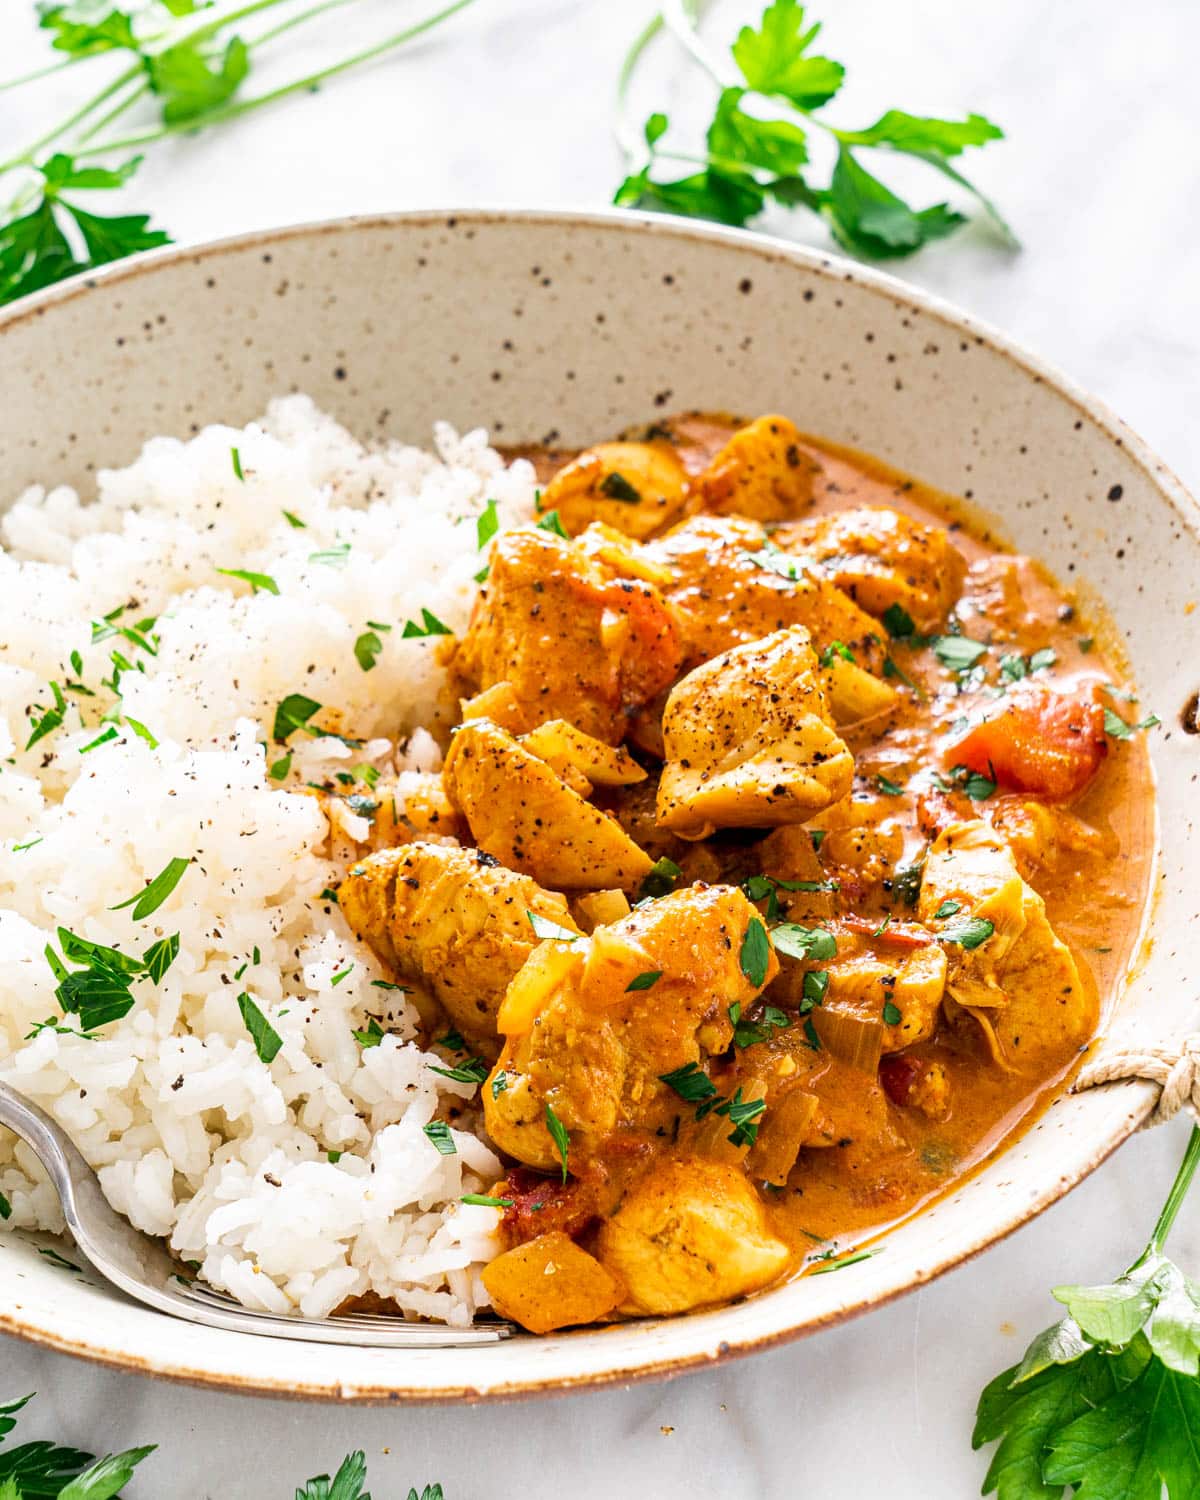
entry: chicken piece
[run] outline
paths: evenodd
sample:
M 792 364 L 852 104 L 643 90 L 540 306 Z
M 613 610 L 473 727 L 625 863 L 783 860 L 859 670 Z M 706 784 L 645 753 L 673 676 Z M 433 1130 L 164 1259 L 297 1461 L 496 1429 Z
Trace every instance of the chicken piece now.
M 539 947 L 510 985 L 497 1021 L 508 1038 L 492 1079 L 504 1078 L 499 1092 L 491 1084 L 482 1090 L 487 1131 L 499 1148 L 520 1161 L 543 1170 L 557 1170 L 562 1158 L 547 1126 L 547 1105 L 571 1135 L 568 1163 L 575 1169 L 590 1158 L 597 1143 L 619 1128 L 670 1128 L 680 1101 L 660 1076 L 729 1046 L 732 1035 L 729 1006 L 749 1007 L 762 989 L 742 971 L 741 952 L 751 926 L 762 920 L 740 891 L 729 887 L 706 887 L 671 893 L 634 910 L 627 918 L 574 942 L 548 940 Z M 774 978 L 778 963 L 768 951 L 762 983 Z
M 1005 795 L 989 798 L 985 809 L 991 825 L 1009 845 L 1023 878 L 1031 882 L 1036 875 L 1057 871 L 1063 863 L 1062 854 L 1070 855 L 1069 866 L 1082 875 L 1081 859 L 1111 858 L 1119 852 L 1119 840 L 1111 828 L 1102 831 L 1083 821 L 1062 807 L 1016 796 Z
M 998 1064 L 1019 1071 L 1044 1071 L 1056 1060 L 1065 1060 L 1094 1030 L 1098 1013 L 1096 995 L 1083 978 L 1069 949 L 1052 931 L 1042 898 L 1020 877 L 1009 845 L 981 819 L 954 824 L 938 836 L 927 855 L 918 908 L 919 916 L 945 946 L 949 963 L 946 994 L 976 1019 Z
M 545 891 L 530 877 L 501 867 L 490 855 L 474 850 L 417 842 L 373 855 L 352 868 L 338 889 L 339 907 L 353 931 L 399 976 L 428 985 L 467 1041 L 495 1055 L 496 1016 L 508 984 L 539 943 L 527 913 L 574 931 L 565 897 Z
M 815 849 L 809 828 L 798 825 L 784 825 L 774 830 L 758 847 L 760 873 L 778 884 L 775 895 L 780 912 L 787 920 L 807 926 L 822 925 L 834 916 L 837 900 L 836 887 L 831 883 Z
M 680 618 L 685 666 L 695 666 L 734 646 L 746 644 L 794 624 L 806 626 L 819 652 L 838 642 L 851 651 L 859 666 L 881 673 L 886 655 L 878 623 L 828 580 L 770 546 L 765 529 L 757 522 L 739 517 L 696 516 L 645 547 L 646 553 L 670 569 L 674 579 L 661 590 Z
M 584 800 L 591 785 L 584 779 L 580 791 L 570 786 L 559 772 L 520 741 L 487 720 L 474 720 L 460 726 L 453 738 L 443 773 L 448 796 L 465 818 L 477 845 L 509 868 L 522 871 L 543 884 L 559 889 L 635 889 L 653 865 L 615 819 Z
M 688 478 L 674 447 L 668 442 L 610 442 L 591 447 L 553 476 L 542 493 L 539 507 L 543 513 L 556 510 L 565 528 L 573 537 L 597 520 L 636 540 L 643 540 L 672 523 L 682 512 L 688 500 Z
M 561 1231 L 543 1234 L 501 1254 L 482 1269 L 482 1279 L 497 1313 L 514 1321 L 535 1334 L 543 1334 L 564 1327 L 594 1322 L 609 1315 L 623 1299 L 624 1287 L 609 1270 Z
M 819 676 L 828 701 L 834 722 L 840 727 L 854 724 L 889 712 L 899 702 L 899 694 L 891 685 L 840 654 L 836 647 L 830 646 L 821 651 Z
M 569 768 L 581 774 L 590 785 L 611 786 L 626 786 L 645 781 L 648 775 L 623 747 L 614 747 L 585 734 L 564 720 L 553 720 L 540 725 L 523 736 L 524 747 L 559 772 Z
M 763 522 L 789 520 L 805 513 L 812 505 L 816 478 L 822 470 L 812 455 L 802 447 L 800 433 L 791 421 L 781 416 L 766 415 L 737 430 L 698 477 L 697 484 L 705 509 L 719 513 L 734 513 Z
M 671 1314 L 726 1301 L 763 1289 L 782 1275 L 789 1265 L 790 1251 L 769 1229 L 762 1205 L 744 1175 L 734 1167 L 700 1159 L 668 1159 L 637 1183 L 598 1233 L 597 1257 L 627 1288 L 621 1311 L 634 1314 Z
M 778 529 L 773 538 L 780 549 L 812 561 L 862 608 L 878 618 L 895 605 L 907 612 L 922 635 L 936 632 L 961 594 L 967 566 L 962 554 L 953 546 L 945 527 L 927 525 L 890 508 L 860 507 L 802 521 Z
M 834 730 L 825 697 L 816 677 L 816 660 L 804 627 L 793 627 L 746 646 L 738 647 L 692 671 L 671 692 L 663 724 L 667 758 L 658 787 L 658 823 L 687 839 L 701 839 L 720 827 L 768 827 L 805 820 L 845 795 L 853 782 L 853 758 Z
M 1068 802 L 1079 796 L 1097 773 L 1108 751 L 1103 706 L 1089 696 L 1061 692 L 1022 680 L 959 737 L 945 745 L 947 764 L 959 764 L 989 777 L 1005 789 L 1043 796 L 1050 800 Z
M 827 877 L 838 880 L 843 906 L 860 909 L 864 904 L 890 889 L 890 882 L 904 857 L 905 843 L 903 819 L 895 813 L 895 799 L 859 791 L 836 802 L 812 819 L 813 828 L 822 833 L 821 860 Z
M 512 701 L 531 725 L 543 722 L 549 711 L 596 738 L 615 745 L 624 737 L 628 714 L 676 680 L 683 658 L 674 619 L 653 583 L 618 576 L 579 545 L 532 526 L 503 533 L 494 541 L 486 583 L 481 586 L 469 628 L 453 656 L 454 670 L 471 691 L 508 682 Z

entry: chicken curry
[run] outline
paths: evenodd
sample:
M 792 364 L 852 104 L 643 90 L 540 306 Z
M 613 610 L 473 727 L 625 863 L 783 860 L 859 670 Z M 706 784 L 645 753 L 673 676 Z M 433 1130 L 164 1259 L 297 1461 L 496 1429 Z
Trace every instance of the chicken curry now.
M 796 1272 L 853 1264 L 870 1235 L 940 1192 L 991 1151 L 1070 1069 L 1134 956 L 1147 895 L 1153 802 L 1142 727 L 1096 624 L 1035 562 L 1006 551 L 950 501 L 855 453 L 805 437 L 780 415 L 747 423 L 692 414 L 577 454 L 531 453 L 544 480 L 538 522 L 497 536 L 466 635 L 448 646 L 458 700 L 443 771 L 373 832 L 377 851 L 353 867 L 338 893 L 343 915 L 397 977 L 423 987 L 430 1038 L 452 1027 L 453 1044 L 479 1060 L 484 1130 L 512 1166 L 488 1197 L 502 1209 L 503 1250 L 483 1272 L 495 1309 L 535 1332 L 626 1316 L 676 1313 L 744 1296 Z

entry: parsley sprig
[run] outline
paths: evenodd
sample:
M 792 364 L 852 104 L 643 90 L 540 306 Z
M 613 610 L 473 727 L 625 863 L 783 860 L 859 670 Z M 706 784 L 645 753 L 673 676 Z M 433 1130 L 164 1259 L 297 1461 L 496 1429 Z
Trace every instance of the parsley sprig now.
M 1164 1486 L 1170 1500 L 1182 1500 L 1200 1493 L 1200 1326 L 1200 1287 L 1164 1256 L 1164 1245 L 1200 1162 L 1200 1128 L 1194 1128 L 1176 1178 L 1145 1250 L 1125 1273 L 1111 1284 L 1091 1287 L 1059 1286 L 1052 1295 L 1068 1309 L 1068 1316 L 1036 1337 L 1019 1364 L 997 1376 L 981 1394 L 973 1440 L 975 1448 L 999 1439 L 982 1491 L 1008 1500 L 1026 1496 L 1061 1500 L 1068 1485 L 1080 1495 L 1113 1500 L 1158 1500 Z
M 1009 248 L 1018 242 L 994 205 L 958 169 L 962 152 L 1004 138 L 999 126 L 975 112 L 958 121 L 926 117 L 891 108 L 865 128 L 848 129 L 833 125 L 819 113 L 840 92 L 846 71 L 842 64 L 813 51 L 822 25 L 810 22 L 799 0 L 771 0 L 757 26 L 743 26 L 731 48 L 733 67 L 711 53 L 697 33 L 702 0 L 668 0 L 660 16 L 639 35 L 625 60 L 618 86 L 618 136 L 630 170 L 615 196 L 615 203 L 744 226 L 772 204 L 808 209 L 825 220 L 836 240 L 851 253 L 872 259 L 899 258 L 955 231 L 967 219 L 945 201 L 915 209 L 863 164 L 861 152 L 899 155 L 926 164 L 978 201 Z M 671 124 L 663 112 L 651 113 L 638 135 L 626 118 L 629 84 L 646 47 L 665 23 L 720 90 L 702 151 L 682 151 L 666 141 Z M 810 154 L 812 131 L 822 131 L 833 147 L 833 164 L 827 181 L 820 180 Z M 658 168 L 678 164 L 694 169 L 684 175 L 663 175 Z
M 254 37 L 243 37 L 235 26 L 288 0 L 252 0 L 212 16 L 205 0 L 66 0 L 39 4 L 40 23 L 61 63 L 0 84 L 0 91 L 20 87 L 101 54 L 123 53 L 128 64 L 111 83 L 73 107 L 64 121 L 0 164 L 0 179 L 11 173 L 20 188 L 7 204 L 0 200 L 0 304 L 143 250 L 167 244 L 171 237 L 144 214 L 101 215 L 81 206 L 75 195 L 124 188 L 139 169 L 141 149 L 182 133 L 230 122 L 290 95 L 313 91 L 327 80 L 398 49 L 476 1 L 457 0 L 354 53 L 328 63 L 316 71 L 248 98 L 242 94 L 261 49 L 292 29 L 355 0 L 325 0 L 285 14 L 285 19 Z M 125 136 L 109 133 L 116 120 L 140 108 L 144 122 Z

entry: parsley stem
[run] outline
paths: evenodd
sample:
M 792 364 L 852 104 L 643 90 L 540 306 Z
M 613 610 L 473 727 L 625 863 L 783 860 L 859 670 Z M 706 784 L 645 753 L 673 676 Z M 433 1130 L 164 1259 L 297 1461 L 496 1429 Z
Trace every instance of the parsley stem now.
M 378 58 L 430 30 L 456 13 L 474 4 L 477 0 L 455 0 L 452 4 L 382 41 L 302 78 L 260 95 L 182 121 L 167 123 L 155 129 L 97 145 L 89 145 L 76 154 L 79 158 L 141 147 L 179 133 L 187 133 L 233 120 L 296 92 L 312 90 L 323 82 L 359 65 Z M 258 9 L 279 0 L 259 0 Z
M 140 64 L 135 64 L 55 127 L 36 140 L 21 154 L 0 165 L 0 173 L 31 162 L 37 152 L 54 141 L 85 119 L 116 93 L 141 74 Z
M 1147 1249 L 1135 1265 L 1140 1265 L 1149 1257 L 1161 1252 L 1181 1207 L 1189 1191 L 1196 1172 L 1200 1164 L 1200 1126 L 1193 1126 L 1185 1152 L 1176 1177 L 1155 1226 Z
M 69 56 L 37 70 L 0 83 L 0 93 L 8 91 L 57 73 L 89 58 L 80 56 Z M 92 56 L 100 54 L 89 54 Z
M 661 14 L 666 27 L 719 87 L 726 88 L 732 81 L 701 39 L 698 32 L 699 10 L 697 0 L 665 0 Z
M 613 132 L 618 145 L 627 161 L 631 163 L 645 150 L 641 133 L 630 123 L 628 107 L 628 94 L 633 77 L 648 46 L 671 21 L 663 12 L 654 15 L 637 36 L 624 57 L 617 78 Z M 684 11 L 685 27 L 687 19 L 697 20 L 702 0 L 673 0 Z

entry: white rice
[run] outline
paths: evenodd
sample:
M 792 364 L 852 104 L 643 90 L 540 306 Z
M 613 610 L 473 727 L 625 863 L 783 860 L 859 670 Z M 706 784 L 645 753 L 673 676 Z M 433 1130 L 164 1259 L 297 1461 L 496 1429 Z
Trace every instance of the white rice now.
M 347 811 L 338 830 L 304 785 L 366 761 L 385 771 L 437 769 L 441 758 L 429 733 L 443 681 L 434 640 L 401 639 L 402 624 L 428 608 L 454 632 L 465 628 L 480 553 L 475 519 L 494 498 L 502 527 L 533 515 L 534 473 L 524 461 L 506 467 L 482 434 L 436 428 L 434 454 L 399 446 L 368 452 L 304 397 L 287 397 L 245 430 L 211 426 L 189 442 L 155 438 L 130 468 L 101 473 L 93 503 L 64 488 L 26 492 L 0 523 L 0 852 L 0 1075 L 66 1126 L 117 1208 L 247 1305 L 320 1317 L 351 1296 L 374 1292 L 413 1314 L 464 1324 L 487 1300 L 478 1271 L 495 1251 L 496 1209 L 459 1204 L 462 1193 L 482 1190 L 501 1165 L 477 1134 L 454 1128 L 455 1155 L 441 1155 L 422 1127 L 478 1092 L 432 1072 L 405 995 L 371 986 L 383 973 L 322 891 L 338 882 L 368 824 Z M 134 1010 L 89 1040 L 35 1025 L 61 1016 L 45 951 L 60 928 L 133 954 L 178 931 L 180 952 L 160 983 L 136 981 Z M 12 1212 L 0 1229 L 62 1230 L 58 1205 L 30 1151 L 0 1130 L 0 1192 Z M 297 691 L 339 712 L 341 731 L 365 745 L 294 734 L 292 768 L 283 784 L 267 776 L 282 749 L 269 741 L 277 704 Z M 136 893 L 177 856 L 193 860 L 169 899 L 143 921 L 111 907 Z M 118 626 L 155 616 L 156 656 L 119 635 L 93 643 L 92 623 L 125 604 Z M 236 1002 L 246 990 L 284 1042 L 271 1064 L 261 1061 Z M 48 684 L 82 681 L 96 696 L 67 691 L 64 723 L 26 750 L 32 723 L 54 703 Z M 364 672 L 353 650 L 368 621 L 392 624 L 373 669 Z M 353 1038 L 368 1013 L 385 1016 L 394 1034 L 369 1049 Z M 217 573 L 221 567 L 270 575 L 279 596 Z M 117 737 L 86 751 L 115 705 L 121 714 Z M 111 692 L 114 647 L 133 665 Z M 127 721 L 141 723 L 159 743 L 153 748 Z

